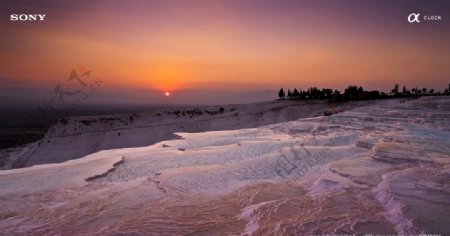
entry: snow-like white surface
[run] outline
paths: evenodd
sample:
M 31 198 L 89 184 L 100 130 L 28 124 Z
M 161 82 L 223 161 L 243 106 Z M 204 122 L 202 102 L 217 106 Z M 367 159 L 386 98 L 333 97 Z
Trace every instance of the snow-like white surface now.
M 390 100 L 325 117 L 316 117 L 255 128 L 197 133 L 177 133 L 182 139 L 164 141 L 145 147 L 107 150 L 92 154 L 80 159 L 58 164 L 50 164 L 0 172 L 0 227 L 7 233 L 34 232 L 38 234 L 46 233 L 111 234 L 119 232 L 145 234 L 267 235 L 304 234 L 362 234 L 366 233 L 379 234 L 449 233 L 450 191 L 450 100 L 446 98 L 434 99 L 423 99 L 401 103 L 397 100 Z M 420 212 L 424 212 L 431 221 L 423 218 Z
M 26 167 L 40 164 L 57 163 L 82 157 L 102 150 L 146 146 L 157 142 L 174 138 L 173 132 L 198 132 L 218 130 L 226 130 L 259 127 L 264 125 L 295 120 L 301 118 L 312 117 L 329 110 L 333 107 L 324 101 L 303 102 L 287 101 L 275 101 L 262 103 L 218 106 L 189 106 L 158 108 L 140 113 L 76 117 L 62 119 L 50 128 L 43 139 L 29 145 L 20 152 L 6 153 L 7 157 L 3 169 Z M 338 109 L 349 109 L 346 105 Z
M 69 187 L 77 187 L 84 186 L 86 183 L 85 179 L 95 175 L 104 173 L 113 167 L 114 163 L 120 162 L 123 159 L 119 152 L 102 151 L 94 155 L 90 155 L 80 159 L 73 160 L 58 164 L 52 164 L 40 165 L 27 168 L 0 171 L 0 195 L 5 196 L 19 192 L 20 193 L 30 193 L 48 190 L 54 190 Z

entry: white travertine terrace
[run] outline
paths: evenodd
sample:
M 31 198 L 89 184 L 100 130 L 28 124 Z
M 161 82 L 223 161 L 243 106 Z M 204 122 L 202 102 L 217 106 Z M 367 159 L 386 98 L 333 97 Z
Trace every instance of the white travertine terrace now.
M 427 98 L 401 103 L 397 100 L 390 100 L 325 117 L 321 116 L 248 129 L 194 133 L 177 133 L 182 139 L 164 141 L 147 147 L 105 150 L 74 160 L 58 164 L 49 164 L 14 170 L 0 171 L 0 227 L 5 234 L 18 234 L 31 231 L 37 234 L 109 234 L 122 233 L 183 235 L 188 234 L 227 235 L 285 235 L 291 233 L 303 235 L 312 234 L 415 234 L 424 233 L 450 235 L 450 98 Z

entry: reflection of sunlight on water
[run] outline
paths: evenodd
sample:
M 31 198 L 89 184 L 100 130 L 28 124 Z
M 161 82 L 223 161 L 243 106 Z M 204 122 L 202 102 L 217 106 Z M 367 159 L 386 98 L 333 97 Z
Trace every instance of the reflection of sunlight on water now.
M 64 175 L 94 164 L 88 163 L 56 168 L 61 175 L 53 175 L 51 170 L 35 172 L 43 179 L 57 176 L 68 188 L 47 189 L 38 187 L 28 194 L 10 190 L 2 193 L 0 207 L 0 225 L 5 233 L 18 233 L 32 230 L 36 233 L 97 234 L 133 233 L 144 234 L 177 234 L 233 235 L 246 234 L 263 235 L 310 234 L 386 234 L 430 232 L 445 233 L 450 207 L 448 182 L 450 170 L 449 143 L 450 110 L 429 110 L 424 103 L 419 109 L 410 110 L 407 104 L 398 105 L 393 100 L 391 106 L 396 108 L 366 107 L 332 116 L 313 118 L 253 129 L 186 134 L 181 134 L 185 139 L 164 142 L 168 147 L 156 146 L 107 151 L 109 156 L 125 156 L 125 161 L 105 176 L 94 179 L 85 186 L 74 186 L 69 182 L 64 182 Z M 8 187 L 8 181 L 16 179 L 16 183 L 24 184 L 29 180 L 26 169 L 17 172 L 14 177 L 2 173 L 0 180 L 4 189 Z M 432 221 L 424 221 L 418 212 L 426 212 Z M 100 169 L 107 170 L 113 161 Z

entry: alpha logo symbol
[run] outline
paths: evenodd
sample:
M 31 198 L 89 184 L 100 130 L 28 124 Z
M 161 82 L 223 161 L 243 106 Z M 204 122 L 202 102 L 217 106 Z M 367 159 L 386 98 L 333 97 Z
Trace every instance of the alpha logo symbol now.
M 420 15 L 420 13 L 411 13 L 408 17 L 408 22 L 413 23 L 415 22 L 420 23 L 419 17 Z

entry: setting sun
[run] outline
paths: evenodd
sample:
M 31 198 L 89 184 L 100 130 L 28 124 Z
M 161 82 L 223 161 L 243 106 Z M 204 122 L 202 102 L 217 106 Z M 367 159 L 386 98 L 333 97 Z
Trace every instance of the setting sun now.
M 170 96 L 170 93 L 169 92 L 165 92 L 165 96 Z

